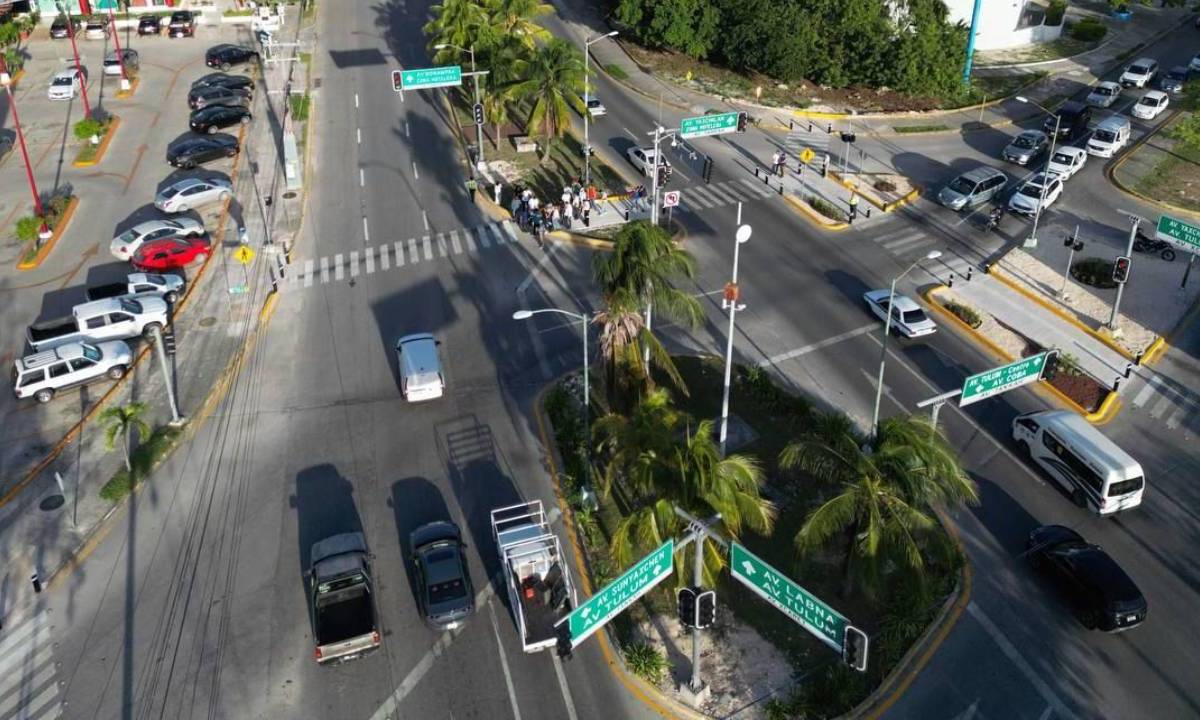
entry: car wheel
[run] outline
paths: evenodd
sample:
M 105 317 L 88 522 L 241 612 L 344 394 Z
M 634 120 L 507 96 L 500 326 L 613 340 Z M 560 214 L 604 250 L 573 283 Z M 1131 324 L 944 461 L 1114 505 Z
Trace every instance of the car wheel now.
M 174 305 L 178 300 L 178 293 L 174 291 L 170 291 L 164 294 L 164 300 L 168 303 Z
M 1076 488 L 1072 493 L 1071 497 L 1074 504 L 1081 508 L 1085 508 L 1087 504 L 1087 500 L 1084 491 L 1080 488 Z
M 237 149 L 235 148 L 231 148 L 226 151 L 226 157 L 234 157 L 237 153 Z
M 126 369 L 124 365 L 116 365 L 108 370 L 106 374 L 111 380 L 119 380 L 125 375 Z
M 1099 613 L 1093 608 L 1085 608 L 1080 611 L 1079 618 L 1082 625 L 1089 630 L 1096 629 L 1099 624 Z
M 193 161 L 187 160 L 189 161 L 183 161 L 179 164 L 180 169 L 189 170 L 196 168 L 196 163 Z
M 220 65 L 220 69 L 223 71 L 228 71 L 231 67 L 230 63 L 226 62 L 222 62 Z
M 216 133 L 217 131 L 217 127 L 215 126 L 209 126 L 206 131 L 207 133 L 211 135 Z
M 1176 256 L 1175 252 L 1170 249 L 1164 249 L 1161 254 L 1161 257 L 1166 261 L 1170 262 L 1174 260 Z
M 162 325 L 158 323 L 148 323 L 143 329 L 143 337 L 152 341 L 156 332 L 161 332 L 162 328 Z
M 208 257 L 207 253 L 202 252 L 195 255 L 195 259 L 201 266 L 207 261 Z
M 43 389 L 36 392 L 34 396 L 38 403 L 45 404 L 51 401 L 54 396 L 54 391 L 51 389 Z

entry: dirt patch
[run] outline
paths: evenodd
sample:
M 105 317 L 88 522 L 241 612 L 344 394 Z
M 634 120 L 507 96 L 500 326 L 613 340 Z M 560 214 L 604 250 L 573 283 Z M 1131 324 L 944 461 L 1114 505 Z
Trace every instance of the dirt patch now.
M 1049 383 L 1077 404 L 1090 412 L 1097 411 L 1110 389 L 1102 385 L 1092 378 L 1086 375 L 1068 375 L 1060 373 L 1049 380 Z
M 903 198 L 916 189 L 909 179 L 902 175 L 891 173 L 850 173 L 843 175 L 834 172 L 835 176 L 854 186 L 856 192 L 874 205 L 881 207 L 895 202 Z

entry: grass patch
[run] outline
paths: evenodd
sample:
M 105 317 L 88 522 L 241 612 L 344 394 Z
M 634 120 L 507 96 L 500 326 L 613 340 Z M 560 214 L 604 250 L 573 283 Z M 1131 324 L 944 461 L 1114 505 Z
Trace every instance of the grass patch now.
M 94 144 L 87 141 L 76 154 L 75 162 L 90 162 L 96 159 L 100 147 L 99 143 Z
M 290 113 L 294 120 L 301 122 L 308 120 L 310 101 L 310 96 L 306 93 L 304 94 L 293 94 L 289 95 L 289 101 Z
M 248 17 L 254 15 L 255 11 L 248 8 L 242 9 L 231 8 L 223 11 L 222 15 L 226 17 Z
M 806 200 L 809 205 L 820 214 L 832 220 L 840 222 L 846 222 L 847 218 L 846 214 L 837 206 L 821 197 L 814 195 L 810 195 Z
M 950 300 L 943 303 L 943 307 L 970 327 L 976 330 L 982 323 L 982 317 L 972 308 L 964 304 Z
M 1138 179 L 1134 185 L 1135 191 L 1147 197 L 1160 199 L 1173 205 L 1189 210 L 1200 211 L 1200 149 L 1189 146 L 1183 142 L 1175 141 L 1168 152 L 1162 153 L 1161 159 L 1147 172 Z M 1158 138 L 1162 138 L 1168 130 L 1160 131 Z M 1143 145 L 1138 152 L 1145 152 L 1148 145 Z
M 628 75 L 621 66 L 614 64 L 609 64 L 604 67 L 605 71 L 612 77 L 617 80 L 624 80 L 628 78 Z
M 145 479 L 174 446 L 181 434 L 181 429 L 163 426 L 154 430 L 152 434 L 131 453 L 132 476 L 123 466 L 99 491 L 101 497 L 112 502 L 117 502 L 131 493 L 138 483 Z
M 39 243 L 33 242 L 27 243 L 19 261 L 20 264 L 27 264 L 31 263 L 35 260 L 38 253 L 41 248 Z
M 299 59 L 306 69 L 306 70 L 311 72 L 312 52 L 299 52 L 298 55 Z
M 905 134 L 912 134 L 944 131 L 950 129 L 945 124 L 934 124 L 931 125 L 893 126 L 893 130 L 898 133 Z

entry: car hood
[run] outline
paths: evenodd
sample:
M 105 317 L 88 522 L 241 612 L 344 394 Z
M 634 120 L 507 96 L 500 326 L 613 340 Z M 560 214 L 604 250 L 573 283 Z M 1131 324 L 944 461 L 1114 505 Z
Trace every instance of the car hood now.
M 117 363 L 127 363 L 131 361 L 132 357 L 132 352 L 128 344 L 122 341 L 99 343 L 97 346 L 105 358 Z
M 1014 157 L 1030 157 L 1035 150 L 1032 148 L 1024 148 L 1013 145 L 1008 145 L 1003 152 L 1007 155 Z
M 966 196 L 948 186 L 944 186 L 939 192 L 937 196 L 938 200 L 945 205 L 953 205 L 958 206 L 966 203 Z
M 1040 198 L 1035 198 L 1019 193 L 1015 193 L 1010 200 L 1011 207 L 1032 211 L 1037 209 Z

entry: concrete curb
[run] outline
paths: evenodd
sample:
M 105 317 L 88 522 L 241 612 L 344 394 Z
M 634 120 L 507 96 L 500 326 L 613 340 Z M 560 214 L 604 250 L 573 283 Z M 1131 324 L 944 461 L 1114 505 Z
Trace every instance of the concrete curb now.
M 924 188 L 910 182 L 913 188 L 909 193 L 891 202 L 884 202 L 870 194 L 862 192 L 858 184 L 849 180 L 839 173 L 831 170 L 829 174 L 841 185 L 863 199 L 884 213 L 888 213 L 909 203 L 920 195 Z
M 51 236 L 30 261 L 18 261 L 16 267 L 19 272 L 38 268 L 49 254 L 68 225 L 79 203 L 79 196 L 72 196 Z M 36 239 L 30 242 L 37 242 Z
M 90 167 L 99 164 L 103 159 L 114 135 L 120 126 L 121 122 L 120 117 L 114 115 L 110 124 L 98 146 L 94 158 L 90 160 L 80 160 L 76 159 L 72 163 L 74 167 Z
M 810 208 L 807 203 L 790 193 L 785 193 L 783 197 L 787 203 L 797 211 L 801 216 L 812 224 L 824 230 L 833 231 L 841 231 L 850 227 L 849 223 L 844 223 L 826 218 Z
M 1117 178 L 1116 171 L 1148 141 L 1174 120 L 1183 110 L 1175 110 L 1167 119 L 1160 123 L 1126 150 L 1115 162 L 1111 163 L 1104 168 L 1104 175 L 1116 188 L 1125 193 L 1146 203 L 1184 215 L 1192 219 L 1200 219 L 1200 212 L 1176 206 L 1158 199 L 1147 196 L 1127 186 Z

